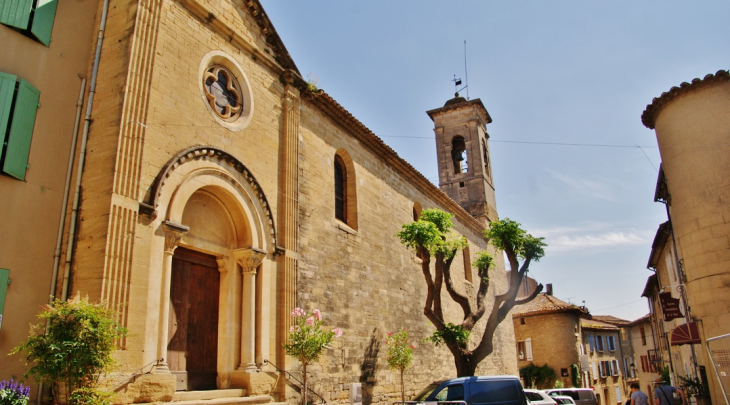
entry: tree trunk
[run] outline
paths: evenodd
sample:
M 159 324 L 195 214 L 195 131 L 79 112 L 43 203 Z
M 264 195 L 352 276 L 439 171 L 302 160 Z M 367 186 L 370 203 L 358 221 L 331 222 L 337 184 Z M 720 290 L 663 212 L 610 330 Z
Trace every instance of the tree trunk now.
M 400 371 L 401 383 L 401 402 L 405 402 L 404 382 L 404 369 L 401 369 Z
M 463 355 L 454 355 L 457 377 L 475 376 L 476 368 L 479 362 L 475 362 L 471 361 L 471 358 Z
M 307 405 L 307 390 L 308 392 L 307 383 L 307 362 L 303 363 L 303 400 L 302 405 Z

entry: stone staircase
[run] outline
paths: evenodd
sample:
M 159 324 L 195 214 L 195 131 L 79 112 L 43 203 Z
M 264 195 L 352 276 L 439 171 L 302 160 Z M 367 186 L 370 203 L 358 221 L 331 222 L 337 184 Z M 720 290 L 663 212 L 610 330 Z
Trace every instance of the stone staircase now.
M 266 395 L 250 396 L 246 396 L 246 391 L 242 389 L 219 389 L 221 390 L 197 391 L 180 391 L 175 393 L 173 397 L 172 402 L 168 402 L 169 405 L 259 405 L 263 404 L 270 405 L 287 405 L 287 403 L 281 403 L 275 402 L 271 396 Z

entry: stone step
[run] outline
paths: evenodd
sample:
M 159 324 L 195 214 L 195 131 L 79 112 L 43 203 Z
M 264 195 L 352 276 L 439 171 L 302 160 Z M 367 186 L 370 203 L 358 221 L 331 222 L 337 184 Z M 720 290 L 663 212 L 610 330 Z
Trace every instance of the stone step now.
M 172 401 L 176 405 L 186 405 L 194 403 L 204 403 L 219 404 L 226 403 L 218 400 L 232 400 L 236 403 L 251 405 L 264 404 L 272 403 L 273 399 L 270 395 L 246 396 L 245 389 L 219 389 L 221 390 L 197 391 L 179 391 L 174 394 Z
M 175 401 L 167 404 L 182 405 L 241 405 L 270 404 L 272 399 L 270 396 L 256 396 L 252 397 L 226 397 L 201 400 L 195 400 Z
M 208 400 L 222 398 L 242 397 L 246 394 L 244 389 L 221 389 L 217 390 L 193 391 L 179 391 L 174 394 L 172 401 L 176 402 L 203 400 Z

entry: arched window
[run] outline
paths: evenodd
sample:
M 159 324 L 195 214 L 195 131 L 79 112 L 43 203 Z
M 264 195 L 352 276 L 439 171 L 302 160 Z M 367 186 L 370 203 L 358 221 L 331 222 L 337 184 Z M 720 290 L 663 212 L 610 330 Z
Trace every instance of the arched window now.
M 466 281 L 471 282 L 473 281 L 472 276 L 471 256 L 470 253 L 469 245 L 468 244 L 464 247 L 463 252 L 463 259 L 464 265 L 465 279 Z
M 344 163 L 339 155 L 336 154 L 334 164 L 335 194 L 335 214 L 336 218 L 343 222 L 347 223 L 347 172 Z
M 357 209 L 357 194 L 355 166 L 347 151 L 343 149 L 339 149 L 335 154 L 334 165 L 335 214 L 336 219 L 347 225 L 354 230 L 358 230 Z
M 421 205 L 417 202 L 414 202 L 413 209 L 413 220 L 416 221 L 420 218 L 422 209 Z
M 490 169 L 489 156 L 488 150 L 487 148 L 486 141 L 485 141 L 482 146 L 483 146 L 484 164 L 485 168 L 485 172 L 487 176 L 487 177 L 491 177 Z
M 466 148 L 464 138 L 460 136 L 457 136 L 452 139 L 452 144 L 451 155 L 454 167 L 454 172 L 455 174 L 467 172 L 468 168 L 468 164 Z

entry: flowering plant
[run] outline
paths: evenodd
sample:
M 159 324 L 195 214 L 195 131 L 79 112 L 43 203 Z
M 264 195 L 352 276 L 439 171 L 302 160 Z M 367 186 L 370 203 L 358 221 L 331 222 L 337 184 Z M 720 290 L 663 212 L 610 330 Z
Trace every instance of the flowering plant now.
M 25 405 L 28 403 L 30 387 L 26 386 L 19 382 L 15 382 L 12 378 L 12 380 L 0 381 L 0 405 Z
M 303 393 L 303 403 L 307 404 L 306 398 L 307 394 L 307 366 L 311 363 L 317 361 L 326 348 L 330 348 L 334 339 L 338 338 L 342 335 L 342 331 L 338 328 L 328 329 L 322 327 L 323 322 L 320 311 L 316 309 L 309 313 L 300 308 L 295 308 L 291 314 L 295 319 L 295 324 L 290 328 L 288 340 L 283 346 L 287 355 L 297 358 L 302 365 L 303 381 L 304 388 Z
M 414 347 L 408 343 L 408 332 L 403 328 L 396 333 L 392 332 L 388 332 L 385 342 L 388 348 L 387 353 L 387 360 L 389 367 L 400 371 L 401 381 L 401 386 L 402 402 L 405 402 L 404 383 L 404 375 L 405 371 L 410 365 L 412 361 Z

